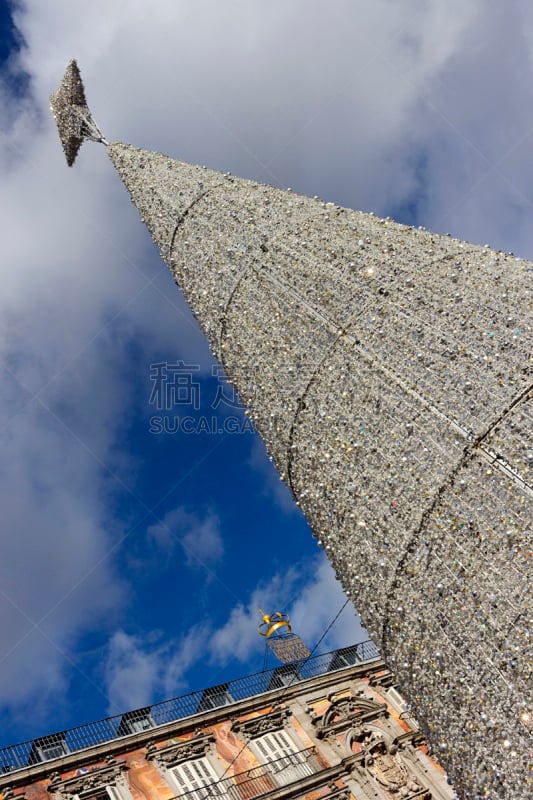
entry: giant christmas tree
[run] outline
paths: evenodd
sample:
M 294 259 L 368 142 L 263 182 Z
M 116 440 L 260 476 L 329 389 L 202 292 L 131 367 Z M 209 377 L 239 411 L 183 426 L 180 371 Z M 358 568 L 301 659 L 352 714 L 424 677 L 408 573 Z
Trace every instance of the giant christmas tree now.
M 103 141 L 118 172 L 212 346 L 238 390 L 275 463 L 329 557 L 343 585 L 400 682 L 434 748 L 465 797 L 529 798 L 526 753 L 529 742 L 528 679 L 528 593 L 527 560 L 532 516 L 532 418 L 531 337 L 532 265 L 501 253 L 177 161 L 119 143 L 107 144 L 92 121 L 75 61 L 71 63 L 52 104 L 69 164 L 85 137 Z

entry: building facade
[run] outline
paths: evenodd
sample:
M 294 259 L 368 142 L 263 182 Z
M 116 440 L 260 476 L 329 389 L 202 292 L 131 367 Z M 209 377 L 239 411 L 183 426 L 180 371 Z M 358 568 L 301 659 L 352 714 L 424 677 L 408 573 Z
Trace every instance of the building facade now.
M 442 770 L 430 756 L 424 739 L 396 688 L 392 675 L 369 642 L 306 660 L 302 665 L 290 664 L 200 692 L 70 731 L 45 736 L 30 742 L 0 751 L 0 798 L 4 800 L 207 800 L 218 798 L 225 800 L 320 800 L 453 800 L 455 795 Z M 104 737 L 106 741 L 85 742 Z

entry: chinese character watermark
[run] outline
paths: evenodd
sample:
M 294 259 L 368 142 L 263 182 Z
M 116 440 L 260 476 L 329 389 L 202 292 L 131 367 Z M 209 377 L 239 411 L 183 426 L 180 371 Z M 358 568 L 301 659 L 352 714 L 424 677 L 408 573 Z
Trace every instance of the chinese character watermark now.
M 149 403 L 159 410 L 171 411 L 176 405 L 184 405 L 191 406 L 195 410 L 200 410 L 200 383 L 192 380 L 194 373 L 200 370 L 200 365 L 186 365 L 182 360 L 172 364 L 161 362 L 152 364 L 150 368 L 150 379 L 153 383 Z
M 216 384 L 213 388 L 213 381 L 206 380 L 203 384 L 199 381 L 200 365 L 178 361 L 174 363 L 160 362 L 150 364 L 150 380 L 152 385 L 148 403 L 162 413 L 149 418 L 149 432 L 155 434 L 189 434 L 193 433 L 228 434 L 252 432 L 255 430 L 251 419 L 245 414 L 234 387 L 228 380 L 220 366 L 212 365 L 212 377 L 216 378 Z M 208 408 L 208 413 L 194 414 Z M 234 411 L 232 415 L 225 415 L 228 409 Z M 178 411 L 184 413 L 169 413 Z
M 216 394 L 211 407 L 216 410 L 221 404 L 231 408 L 238 409 L 242 408 L 242 405 L 239 401 L 234 386 L 230 384 L 223 370 L 223 368 L 217 365 L 213 365 L 212 370 L 212 375 L 218 379 Z

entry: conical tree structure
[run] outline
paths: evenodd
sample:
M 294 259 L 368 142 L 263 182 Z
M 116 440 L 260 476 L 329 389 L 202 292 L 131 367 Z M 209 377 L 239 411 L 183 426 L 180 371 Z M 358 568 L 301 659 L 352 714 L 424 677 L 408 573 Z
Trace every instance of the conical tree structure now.
M 464 797 L 528 798 L 527 753 L 530 744 L 528 602 L 530 588 L 527 569 L 532 521 L 532 400 L 531 354 L 533 265 L 501 253 L 177 161 L 115 142 L 107 150 L 161 253 L 247 408 L 271 455 L 368 628 L 400 682 L 437 754 Z
M 111 144 L 109 154 L 162 255 L 238 391 L 277 466 L 330 559 L 342 583 L 394 671 L 458 788 L 493 797 L 526 797 L 524 770 L 529 720 L 526 704 L 528 675 L 527 562 L 532 516 L 530 473 L 532 420 L 531 335 L 532 265 L 514 257 L 187 164 L 121 144 Z

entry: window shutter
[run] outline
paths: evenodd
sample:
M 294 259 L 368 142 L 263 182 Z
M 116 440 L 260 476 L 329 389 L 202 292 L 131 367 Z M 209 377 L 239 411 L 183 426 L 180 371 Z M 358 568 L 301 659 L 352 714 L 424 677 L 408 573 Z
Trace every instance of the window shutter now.
M 224 798 L 228 797 L 227 793 L 222 785 L 216 785 L 220 780 L 214 769 L 207 758 L 200 758 L 176 766 L 170 770 L 178 787 L 179 793 L 188 794 L 187 800 L 208 800 L 212 797 L 220 797 Z M 210 791 L 205 791 L 207 787 Z
M 255 745 L 264 764 L 279 785 L 286 785 L 307 775 L 312 774 L 313 770 L 304 755 L 299 752 L 297 746 L 286 731 L 280 730 L 265 735 L 255 740 Z
M 123 794 L 119 788 L 114 785 L 106 785 L 95 791 L 86 791 L 81 794 L 75 794 L 71 796 L 71 800 L 131 800 L 129 793 Z
M 110 785 L 106 787 L 107 796 L 108 795 L 110 799 L 111 800 L 123 800 L 123 796 L 121 794 L 119 789 L 115 786 Z

